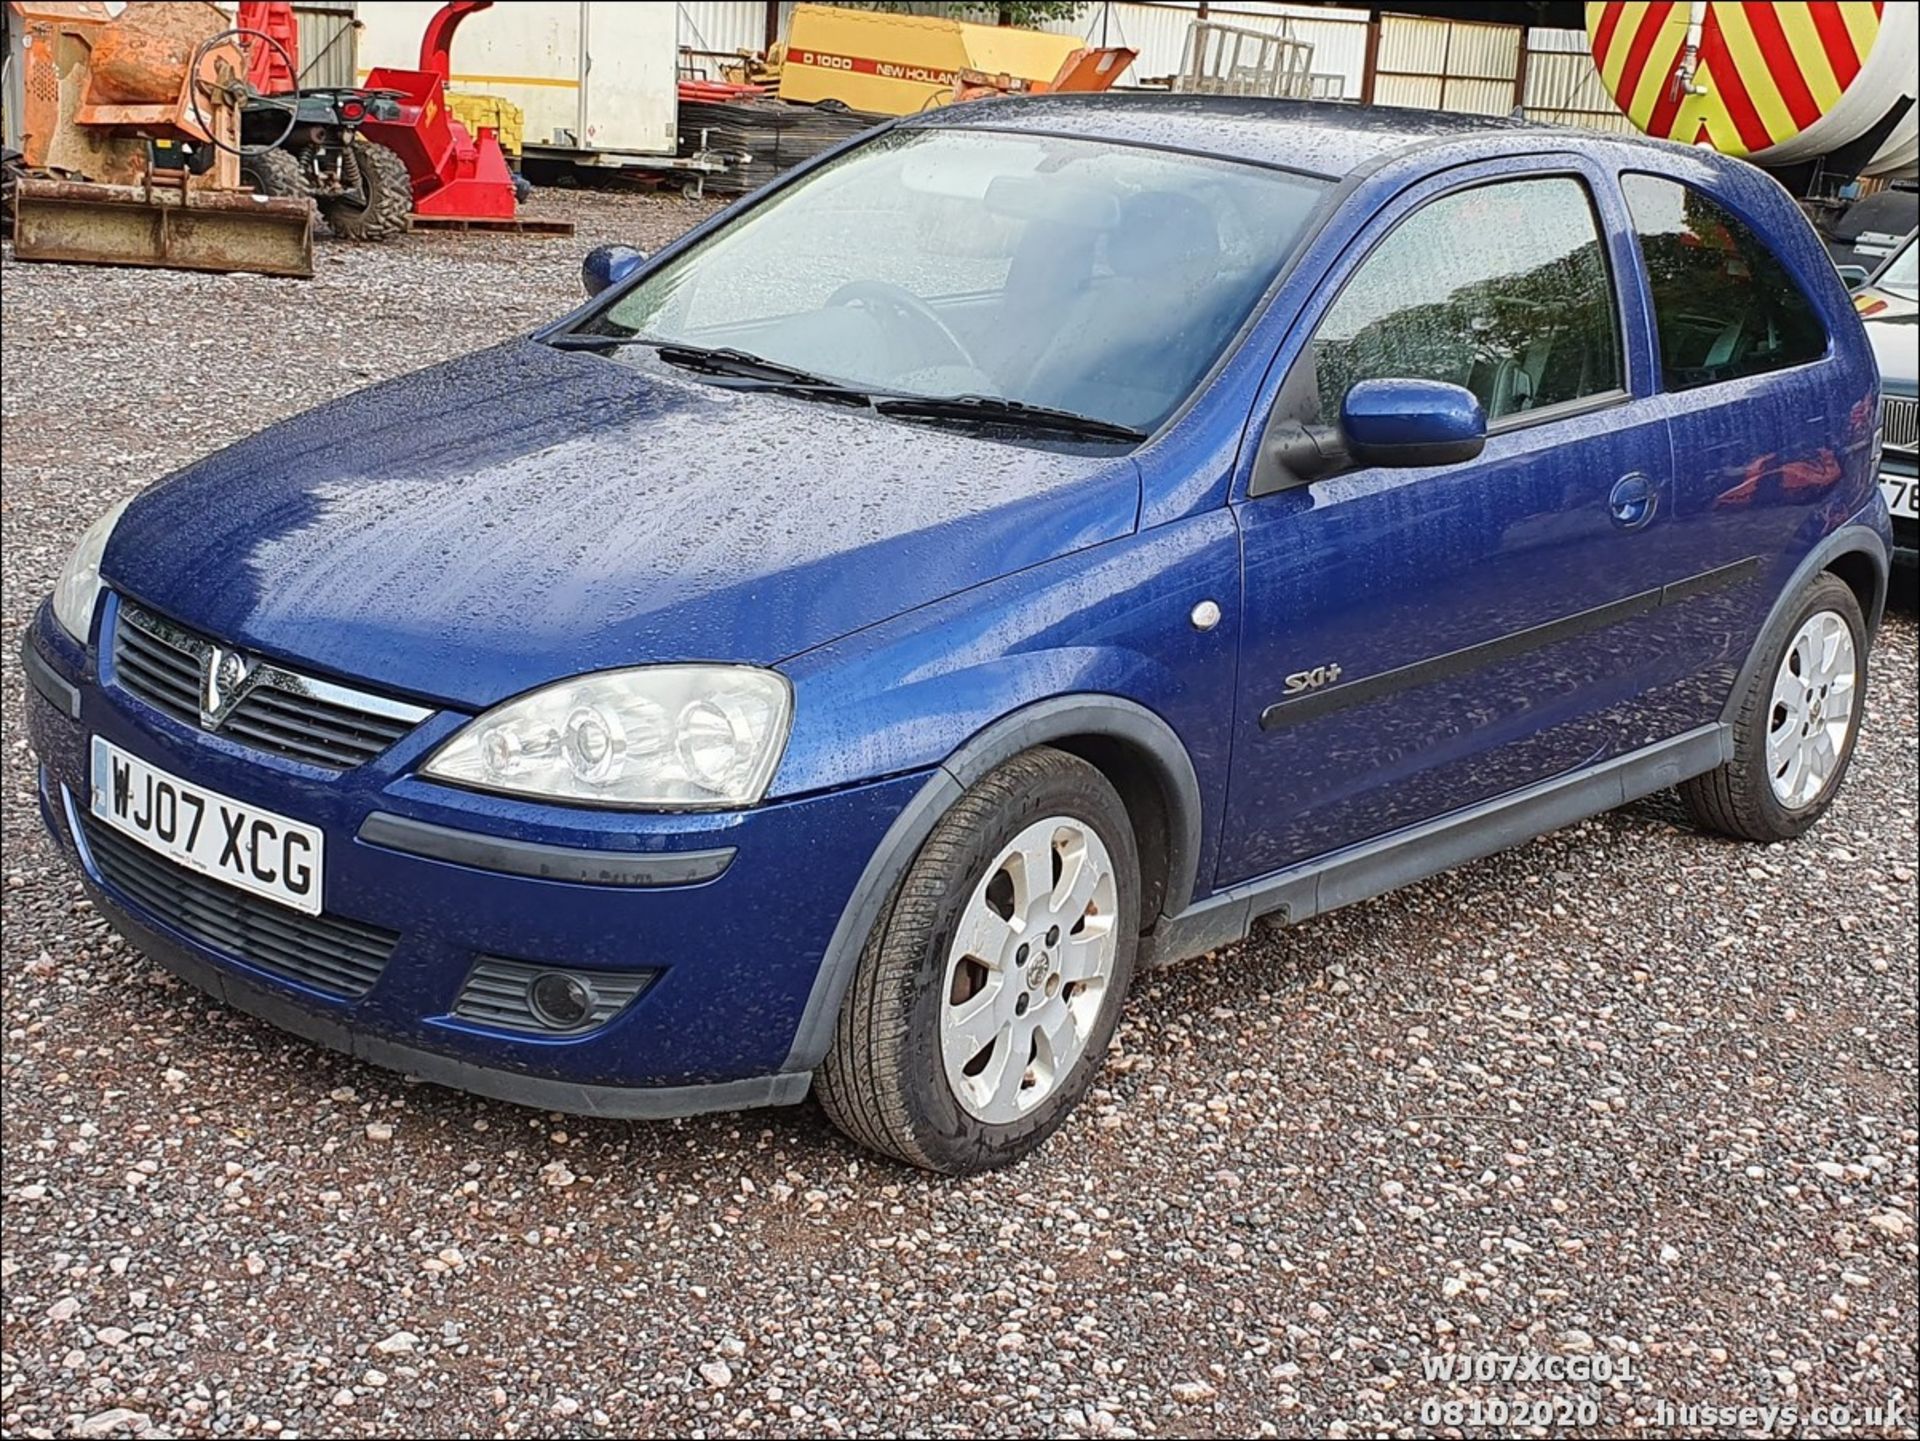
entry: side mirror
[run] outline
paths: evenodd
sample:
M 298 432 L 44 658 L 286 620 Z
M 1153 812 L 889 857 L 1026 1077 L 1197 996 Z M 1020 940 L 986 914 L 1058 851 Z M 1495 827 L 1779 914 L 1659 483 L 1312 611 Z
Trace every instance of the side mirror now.
M 1355 463 L 1368 466 L 1415 467 L 1453 464 L 1476 458 L 1485 447 L 1487 418 L 1479 400 L 1464 387 L 1444 382 L 1409 379 L 1371 379 L 1359 381 L 1347 393 L 1341 407 L 1341 434 L 1347 451 Z
M 588 297 L 596 296 L 623 280 L 646 260 L 645 253 L 625 245 L 612 244 L 596 247 L 587 254 L 582 263 L 581 274 L 583 290 Z
M 1866 267 L 1844 263 L 1836 268 L 1847 289 L 1851 291 L 1865 284 L 1870 277 L 1870 272 Z

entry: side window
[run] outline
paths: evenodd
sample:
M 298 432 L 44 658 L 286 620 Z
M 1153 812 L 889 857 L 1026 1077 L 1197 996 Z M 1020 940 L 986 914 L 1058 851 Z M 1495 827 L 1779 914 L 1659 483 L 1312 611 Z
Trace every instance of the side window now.
M 1491 184 L 1434 199 L 1398 225 L 1353 275 L 1321 324 L 1309 351 L 1316 375 L 1322 421 L 1335 421 L 1348 388 L 1364 378 L 1440 379 L 1474 392 L 1491 420 L 1624 388 L 1617 306 L 1592 201 L 1584 184 L 1572 178 L 1554 177 Z
M 1703 193 L 1680 183 L 1644 174 L 1626 174 L 1621 179 L 1650 279 L 1665 389 L 1682 390 L 1776 370 L 1818 359 L 1828 342 L 1819 316 L 1784 266 L 1752 230 Z

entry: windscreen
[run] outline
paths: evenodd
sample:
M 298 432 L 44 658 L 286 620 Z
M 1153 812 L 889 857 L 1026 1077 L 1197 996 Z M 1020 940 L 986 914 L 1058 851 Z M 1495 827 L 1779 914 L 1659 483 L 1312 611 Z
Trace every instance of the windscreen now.
M 1876 278 L 1874 282 L 1879 287 L 1920 299 L 1920 246 L 1910 239 L 1894 260 L 1889 263 Z
M 1062 137 L 969 130 L 908 128 L 884 134 L 755 206 L 621 296 L 591 328 L 681 344 L 732 348 L 845 383 L 927 396 L 984 395 L 1066 410 L 1149 432 L 1178 407 L 1212 366 L 1299 240 L 1326 182 L 1277 170 L 1187 154 Z

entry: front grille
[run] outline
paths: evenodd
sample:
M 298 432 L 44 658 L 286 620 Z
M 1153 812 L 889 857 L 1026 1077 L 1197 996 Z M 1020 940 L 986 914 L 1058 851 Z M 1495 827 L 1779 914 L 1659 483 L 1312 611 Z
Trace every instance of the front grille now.
M 565 972 L 590 984 L 595 996 L 589 1017 L 575 1027 L 556 1027 L 542 1018 L 531 1002 L 532 984 L 538 977 L 563 968 L 483 956 L 468 976 L 454 1005 L 454 1014 L 462 1018 L 509 1029 L 548 1034 L 568 1031 L 581 1032 L 600 1027 L 635 999 L 656 977 L 653 971 L 615 973 L 578 971 Z
M 114 633 L 113 652 L 117 683 L 162 713 L 271 753 L 336 770 L 350 769 L 376 756 L 431 713 L 426 708 L 300 675 L 264 661 L 241 667 L 243 696 L 210 725 L 202 710 L 207 668 L 232 654 L 213 641 L 138 606 L 123 601 Z
M 363 996 L 378 979 L 397 942 L 398 933 L 331 915 L 309 916 L 253 896 L 173 864 L 88 816 L 80 824 L 96 871 L 109 886 L 176 929 L 229 956 L 347 998 Z
M 1915 398 L 1886 396 L 1881 403 L 1884 429 L 1883 445 L 1885 449 L 1913 453 L 1920 449 L 1920 420 L 1917 416 L 1920 404 Z

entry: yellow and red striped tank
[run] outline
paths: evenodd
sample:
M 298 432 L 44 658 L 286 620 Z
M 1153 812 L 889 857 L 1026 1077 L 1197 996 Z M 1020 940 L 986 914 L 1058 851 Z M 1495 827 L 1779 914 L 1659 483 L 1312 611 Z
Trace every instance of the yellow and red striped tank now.
M 1920 110 L 1915 103 L 1920 4 L 1907 0 L 1785 0 L 1776 3 L 1671 3 L 1667 0 L 1594 0 L 1585 10 L 1594 61 L 1611 96 L 1639 128 L 1652 136 L 1694 143 L 1770 166 L 1794 164 L 1848 148 L 1851 171 L 1870 176 L 1913 177 L 1920 159 Z

